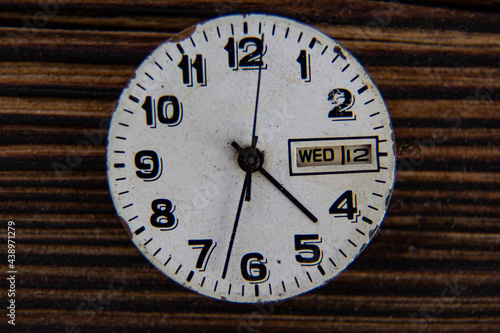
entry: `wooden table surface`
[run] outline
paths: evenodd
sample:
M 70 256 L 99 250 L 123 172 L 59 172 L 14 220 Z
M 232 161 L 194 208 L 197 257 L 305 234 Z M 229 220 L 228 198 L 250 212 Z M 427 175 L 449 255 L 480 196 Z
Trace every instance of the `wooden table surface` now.
M 10 325 L 3 311 L 0 323 L 1 332 L 425 332 L 500 332 L 500 119 L 500 0 L 307 1 L 247 0 L 231 1 L 179 0 L 58 0 L 0 0 L 0 200 L 2 301 L 7 304 L 7 223 L 14 220 L 16 231 L 16 326 Z M 143 58 L 161 42 L 189 26 L 220 14 L 256 12 L 284 15 L 311 24 L 337 40 L 362 62 L 385 98 L 393 122 L 398 148 L 397 182 L 389 211 L 378 235 L 353 265 L 324 287 L 286 301 L 261 305 L 236 305 L 202 297 L 175 284 L 150 265 L 130 241 L 114 212 L 106 182 L 105 151 L 108 121 L 121 90 Z

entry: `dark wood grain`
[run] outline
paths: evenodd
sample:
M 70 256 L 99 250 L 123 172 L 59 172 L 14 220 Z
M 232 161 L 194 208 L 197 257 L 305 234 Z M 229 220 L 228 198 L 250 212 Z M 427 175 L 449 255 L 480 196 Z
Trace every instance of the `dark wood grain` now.
M 456 0 L 348 1 L 312 0 L 298 1 L 118 0 L 76 0 L 72 1 L 0 0 L 0 211 L 0 224 L 5 231 L 8 220 L 15 220 L 17 233 L 16 332 L 425 332 L 500 332 L 500 149 L 500 2 L 496 0 Z M 180 287 L 151 266 L 131 243 L 112 206 L 106 179 L 105 151 L 108 123 L 119 95 L 140 62 L 159 44 L 191 25 L 219 15 L 243 12 L 273 13 L 305 21 L 337 40 L 361 61 L 385 97 L 394 128 L 398 160 L 397 182 L 385 221 L 370 245 L 350 267 L 333 281 L 309 293 L 286 301 L 262 305 L 235 305 L 206 298 Z M 0 331 L 13 331 L 5 318 L 0 321 Z M 7 249 L 3 232 L 0 253 L 6 258 Z M 7 261 L 0 262 L 1 272 L 8 272 Z

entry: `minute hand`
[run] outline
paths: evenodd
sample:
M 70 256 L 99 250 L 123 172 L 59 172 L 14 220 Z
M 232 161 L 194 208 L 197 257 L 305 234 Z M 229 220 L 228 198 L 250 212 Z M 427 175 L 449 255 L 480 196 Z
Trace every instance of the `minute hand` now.
M 313 222 L 315 223 L 319 220 L 306 208 L 289 192 L 273 177 L 261 166 L 258 170 L 282 193 L 293 203 Z

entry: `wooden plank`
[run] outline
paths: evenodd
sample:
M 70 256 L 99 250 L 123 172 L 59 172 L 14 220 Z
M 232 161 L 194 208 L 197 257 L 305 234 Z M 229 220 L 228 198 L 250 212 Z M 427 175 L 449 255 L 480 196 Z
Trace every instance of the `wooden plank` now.
M 150 0 L 142 3 L 139 7 L 134 0 L 118 0 L 103 2 L 99 0 L 75 0 L 70 4 L 59 2 L 57 13 L 64 10 L 80 13 L 80 15 L 97 11 L 103 14 L 111 12 L 115 14 L 124 13 L 159 15 L 167 13 L 181 15 L 187 13 L 203 17 L 239 12 L 259 12 L 272 13 L 290 16 L 309 21 L 326 21 L 332 23 L 354 24 L 365 25 L 375 24 L 383 28 L 390 26 L 422 26 L 438 27 L 445 26 L 458 28 L 462 25 L 469 25 L 474 22 L 473 27 L 477 29 L 491 29 L 495 31 L 498 15 L 493 12 L 485 12 L 449 9 L 437 6 L 423 6 L 408 4 L 359 0 L 353 0 L 348 3 L 338 1 L 318 0 L 307 0 L 298 2 L 293 0 L 277 1 L 258 0 L 250 1 L 227 1 L 193 0 L 186 1 L 178 0 Z M 0 6 L 4 4 L 10 6 L 7 8 L 22 8 L 33 12 L 40 11 L 39 3 L 35 0 L 2 0 Z
M 489 270 L 472 270 L 465 273 L 459 270 L 428 270 L 416 272 L 415 270 L 389 269 L 382 270 L 378 269 L 362 270 L 349 268 L 335 279 L 334 283 L 328 284 L 312 293 L 326 295 L 344 293 L 351 293 L 356 290 L 371 290 L 371 293 L 379 294 L 384 292 L 392 297 L 396 292 L 400 296 L 411 295 L 417 292 L 421 294 L 439 295 L 446 287 L 460 289 L 463 294 L 468 295 L 479 294 L 480 291 L 489 290 L 494 290 L 500 287 L 496 272 Z M 139 287 L 149 291 L 153 286 L 159 287 L 163 290 L 170 290 L 185 291 L 185 289 L 165 277 L 144 259 L 140 264 L 135 263 L 130 265 L 114 266 L 90 265 L 86 266 L 68 265 L 68 261 L 50 265 L 39 265 L 27 264 L 22 267 L 24 285 L 35 285 L 42 280 L 47 286 L 52 285 L 62 286 L 78 284 L 86 287 L 104 288 L 109 287 L 110 281 L 117 282 L 116 287 L 122 286 Z M 0 266 L 5 272 L 8 266 Z M 195 294 L 196 297 L 203 297 Z
M 142 19 L 124 17 L 96 19 L 103 24 L 113 25 L 118 19 L 120 29 L 154 29 L 154 32 L 118 31 L 92 31 L 65 29 L 54 30 L 42 28 L 27 32 L 20 28 L 0 28 L 0 50 L 5 51 L 0 54 L 0 59 L 55 60 L 107 63 L 138 63 L 159 44 L 165 41 L 173 35 L 171 31 L 181 30 L 178 21 L 163 17 Z M 370 27 L 319 24 L 314 26 L 338 41 L 365 64 L 413 64 L 416 60 L 423 64 L 441 64 L 452 65 L 458 61 L 465 62 L 475 65 L 497 67 L 500 50 L 500 39 L 497 34 L 457 31 L 447 31 L 432 29 L 415 30 L 411 29 Z M 80 16 L 65 17 L 69 23 L 77 27 L 86 22 L 81 22 Z M 193 18 L 186 20 L 182 27 L 186 28 L 198 20 Z M 30 59 L 30 54 L 37 51 L 37 57 Z M 30 19 L 25 17 L 18 17 L 21 22 Z M 137 26 L 137 22 L 144 22 L 142 26 Z M 104 23 L 103 19 L 112 20 Z M 57 15 L 56 20 L 62 18 Z
M 108 124 L 103 120 L 108 120 L 114 110 L 116 102 L 115 100 L 96 100 L 40 97 L 40 98 L 0 96 L 0 114 L 3 119 L 14 118 L 18 124 L 23 123 L 31 124 L 31 117 L 40 120 L 46 119 L 45 123 L 50 120 L 56 120 L 59 126 L 67 125 L 68 123 L 89 124 L 89 119 L 95 130 L 101 122 Z M 386 103 L 392 119 L 396 121 L 430 119 L 435 121 L 440 120 L 449 126 L 458 127 L 463 125 L 469 120 L 475 120 L 496 121 L 500 106 L 500 102 L 477 98 L 472 98 L 465 100 L 419 100 L 417 104 L 412 100 L 387 99 Z M 106 130 L 100 126 L 99 130 Z
M 26 125 L 0 125 L 0 136 L 4 144 L 27 143 L 56 143 L 63 142 L 77 144 L 83 141 L 87 141 L 99 145 L 104 145 L 107 134 L 107 129 L 103 128 L 87 127 L 64 125 L 57 126 L 53 125 Z M 414 141 L 432 140 L 438 143 L 452 144 L 466 143 L 489 144 L 497 143 L 500 139 L 500 131 L 496 128 L 436 128 L 428 127 L 418 128 L 396 127 L 395 132 L 396 139 L 400 143 Z
M 123 329 L 133 327 L 145 327 L 155 330 L 162 328 L 170 330 L 197 331 L 210 327 L 214 331 L 221 331 L 232 327 L 251 328 L 250 324 L 241 323 L 242 319 L 240 314 L 188 313 L 171 314 L 167 316 L 161 312 L 138 313 L 134 312 L 110 311 L 100 311 L 98 317 L 93 310 L 80 311 L 80 316 L 75 318 L 73 311 L 60 310 L 55 313 L 45 310 L 31 310 L 29 311 L 20 311 L 20 320 L 32 319 L 35 326 L 64 328 L 63 323 L 72 323 L 71 328 L 85 327 L 89 328 L 98 328 L 105 324 L 114 329 Z M 288 327 L 292 326 L 296 332 L 309 332 L 312 326 L 319 332 L 326 332 L 333 329 L 345 332 L 360 332 L 368 330 L 376 332 L 399 332 L 400 326 L 405 322 L 406 318 L 389 317 L 385 318 L 381 317 L 327 316 L 275 315 L 271 316 L 264 314 L 254 314 L 252 319 L 262 324 L 257 327 L 262 330 L 271 330 L 275 332 L 288 332 Z M 478 318 L 474 316 L 461 318 L 436 318 L 432 321 L 420 320 L 408 327 L 409 332 L 417 332 L 426 329 L 439 331 L 444 329 L 453 322 L 460 325 L 463 330 L 471 331 L 486 328 L 493 331 L 500 328 L 500 324 L 492 317 Z
M 498 311 L 500 306 L 499 296 L 490 296 L 474 297 L 454 296 L 450 293 L 445 295 L 404 297 L 399 296 L 365 295 L 354 296 L 341 294 L 337 295 L 304 295 L 298 298 L 285 301 L 293 311 L 300 310 L 305 302 L 316 302 L 315 312 L 322 313 L 332 309 L 339 311 L 351 311 L 355 309 L 372 313 L 391 312 L 395 307 L 399 308 L 399 312 L 417 312 L 422 308 L 430 308 L 441 302 L 448 305 L 442 311 L 449 315 L 460 315 L 464 313 L 472 313 L 480 306 L 484 312 Z M 89 295 L 88 290 L 68 289 L 49 289 L 43 293 L 38 292 L 35 288 L 22 289 L 23 301 L 31 304 L 42 303 L 47 300 L 60 307 L 71 303 L 73 299 L 80 299 L 84 302 L 89 303 L 94 302 L 99 305 L 99 299 L 104 299 L 105 305 L 115 308 L 122 306 L 128 303 L 135 303 L 134 308 L 149 307 L 147 300 L 153 298 L 157 300 L 156 305 L 166 309 L 183 306 L 188 302 L 197 302 L 207 306 L 214 306 L 218 309 L 229 311 L 232 305 L 221 303 L 216 304 L 212 301 L 187 291 L 167 290 L 128 290 L 119 291 L 111 289 L 101 289 L 94 295 Z M 269 305 L 268 309 L 273 308 Z
M 500 233 L 482 233 L 468 232 L 444 231 L 437 233 L 430 231 L 400 230 L 385 230 L 384 224 L 384 231 L 378 234 L 377 243 L 380 248 L 384 244 L 393 244 L 397 239 L 405 248 L 409 243 L 416 247 L 437 247 L 452 246 L 457 250 L 460 248 L 480 247 L 492 249 L 500 248 Z M 59 230 L 43 229 L 27 229 L 18 231 L 18 236 L 21 241 L 26 243 L 33 244 L 39 243 L 44 245 L 43 251 L 48 251 L 45 245 L 50 244 L 60 246 L 68 246 L 68 251 L 74 251 L 72 244 L 103 244 L 117 246 L 129 245 L 129 238 L 120 225 L 116 225 L 115 228 L 96 229 L 94 225 L 90 225 L 89 227 L 69 228 Z M 374 255 L 378 255 L 377 251 L 369 251 Z M 46 254 L 44 253 L 39 253 L 34 250 L 33 254 Z M 118 250 L 112 249 L 113 253 Z
M 82 188 L 50 187 L 46 186 L 40 187 L 16 186 L 18 187 L 0 187 L 0 198 L 4 198 L 28 200 L 42 200 L 62 198 L 61 201 L 74 201 L 109 202 L 109 192 L 106 187 L 100 188 Z M 493 191 L 482 191 L 478 190 L 474 191 L 448 191 L 436 189 L 412 190 L 405 190 L 396 188 L 393 193 L 392 202 L 411 199 L 423 201 L 433 201 L 437 200 L 471 202 L 492 200 L 496 201 L 500 201 L 500 193 Z
M 46 168 L 50 168 L 51 162 L 56 159 L 62 160 L 68 157 L 78 160 L 84 157 L 88 159 L 98 159 L 102 161 L 98 168 L 103 168 L 106 149 L 101 146 L 93 146 L 88 143 L 75 145 L 16 145 L 0 146 L 0 158 L 6 159 L 26 161 L 34 163 L 43 159 L 47 159 Z M 429 161 L 445 163 L 458 162 L 456 161 L 469 162 L 493 163 L 500 161 L 500 150 L 493 146 L 476 147 L 464 146 L 455 147 L 443 146 L 438 146 L 433 142 L 428 143 L 423 143 L 419 152 L 414 158 Z M 71 168 L 72 163 L 68 163 L 68 168 Z M 80 164 L 76 161 L 75 164 Z
M 134 71 L 134 66 L 118 65 L 51 63 L 27 62 L 7 62 L 4 67 L 0 68 L 0 90 L 11 91 L 29 90 L 53 93 L 54 90 L 61 90 L 73 94 L 79 95 L 83 93 L 88 94 L 111 96 L 117 96 L 122 89 L 128 82 Z M 437 67 L 402 67 L 368 66 L 367 70 L 382 93 L 393 98 L 405 95 L 420 98 L 439 94 L 453 96 L 469 96 L 473 97 L 479 87 L 483 87 L 489 91 L 488 95 L 489 99 L 498 99 L 500 88 L 500 69 L 485 67 L 463 68 Z
M 383 223 L 383 230 L 391 228 L 401 230 L 409 229 L 416 230 L 432 230 L 436 232 L 439 232 L 443 230 L 471 230 L 475 232 L 491 231 L 492 232 L 500 230 L 500 217 L 496 216 L 492 217 L 486 217 L 474 216 L 470 217 L 464 216 L 438 216 L 434 215 L 426 216 L 416 214 L 407 216 L 390 215 L 386 217 Z

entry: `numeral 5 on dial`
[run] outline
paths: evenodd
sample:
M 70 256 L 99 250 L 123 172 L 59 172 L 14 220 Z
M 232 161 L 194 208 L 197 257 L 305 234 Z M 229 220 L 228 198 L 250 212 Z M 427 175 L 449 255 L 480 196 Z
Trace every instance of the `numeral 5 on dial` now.
M 319 237 L 318 234 L 300 234 L 294 236 L 295 242 L 295 249 L 298 253 L 295 257 L 297 262 L 304 266 L 310 266 L 319 264 L 322 261 L 323 253 L 320 248 L 316 244 L 322 243 L 322 238 Z

